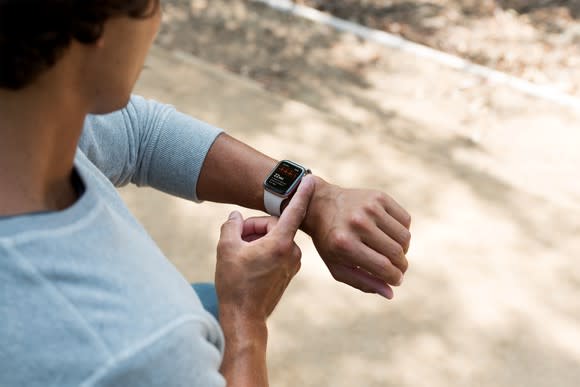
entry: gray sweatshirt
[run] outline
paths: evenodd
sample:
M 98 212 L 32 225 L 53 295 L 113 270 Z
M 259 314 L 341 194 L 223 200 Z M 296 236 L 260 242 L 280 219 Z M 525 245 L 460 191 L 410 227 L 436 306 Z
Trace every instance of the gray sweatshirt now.
M 224 340 L 218 323 L 203 307 L 188 283 L 167 259 L 125 206 L 114 187 L 130 183 L 151 187 L 195 201 L 197 181 L 203 161 L 220 130 L 181 114 L 171 107 L 134 96 L 124 110 L 104 116 L 91 116 L 87 118 L 75 161 L 75 169 L 84 185 L 84 193 L 74 205 L 64 211 L 0 218 L 0 387 L 133 386 L 225 386 L 225 381 L 218 372 L 223 354 Z

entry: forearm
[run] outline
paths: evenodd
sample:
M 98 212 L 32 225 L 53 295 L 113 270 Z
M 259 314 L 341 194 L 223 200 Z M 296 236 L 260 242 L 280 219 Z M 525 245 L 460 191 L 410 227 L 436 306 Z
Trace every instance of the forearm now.
M 263 182 L 277 163 L 276 160 L 260 152 L 224 133 L 217 138 L 208 153 L 204 162 L 197 185 L 197 195 L 199 199 L 215 202 L 234 204 L 249 208 L 265 211 L 264 204 L 264 193 Z M 313 199 L 317 202 L 328 200 L 336 194 L 333 186 L 316 176 Z M 307 233 L 312 223 L 317 221 L 316 215 L 309 211 L 301 228 Z
M 264 387 L 268 386 L 268 381 L 266 359 L 267 337 L 267 329 L 265 321 L 249 321 L 242 316 L 231 313 L 220 311 L 220 319 L 226 341 L 224 357 L 220 370 L 226 380 L 229 387 Z
M 214 142 L 205 159 L 197 185 L 197 195 L 199 199 L 215 202 L 234 204 L 249 208 L 265 211 L 263 199 L 263 181 L 275 166 L 277 161 L 267 156 L 226 134 L 221 134 Z

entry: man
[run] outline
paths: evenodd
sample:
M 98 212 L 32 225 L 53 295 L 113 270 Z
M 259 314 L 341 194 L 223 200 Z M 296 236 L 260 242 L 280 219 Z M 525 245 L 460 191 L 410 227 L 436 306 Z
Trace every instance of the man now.
M 381 192 L 344 189 L 307 174 L 305 169 L 293 162 L 279 163 L 212 127 L 177 112 L 171 107 L 130 95 L 160 24 L 160 5 L 156 0 L 0 0 L 0 342 L 0 386 L 217 386 L 266 386 L 267 382 L 265 355 L 267 337 L 266 320 L 300 266 L 300 250 L 293 240 L 298 227 L 308 233 L 334 278 L 365 292 L 393 298 L 392 286 L 399 285 L 407 268 L 410 216 L 393 200 Z M 274 216 L 245 219 L 235 211 L 221 229 L 216 274 L 220 325 L 202 306 L 194 291 L 169 263 L 121 201 L 114 187 L 130 183 L 145 185 L 192 200 L 209 200 L 269 211 Z M 289 180 L 293 183 L 276 193 Z

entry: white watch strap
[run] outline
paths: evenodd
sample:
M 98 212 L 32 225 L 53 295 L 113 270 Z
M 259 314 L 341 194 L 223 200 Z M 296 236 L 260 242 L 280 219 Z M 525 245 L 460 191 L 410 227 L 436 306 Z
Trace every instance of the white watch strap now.
M 281 216 L 281 205 L 285 198 L 276 195 L 264 189 L 264 204 L 268 214 L 275 216 Z

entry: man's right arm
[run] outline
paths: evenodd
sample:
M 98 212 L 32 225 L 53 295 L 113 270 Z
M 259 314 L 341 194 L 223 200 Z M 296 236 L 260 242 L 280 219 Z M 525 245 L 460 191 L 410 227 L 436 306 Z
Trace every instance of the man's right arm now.
M 308 175 L 302 182 L 292 200 L 279 219 L 274 217 L 262 217 L 245 219 L 237 212 L 232 213 L 227 222 L 223 224 L 218 247 L 215 283 L 219 301 L 219 312 L 226 343 L 224 359 L 220 369 L 227 381 L 229 387 L 268 387 L 268 380 L 266 362 L 267 332 L 266 321 L 280 300 L 289 283 L 300 268 L 301 251 L 294 241 L 296 233 L 304 218 L 314 190 L 314 180 Z
M 240 315 L 235 311 L 222 310 L 220 317 L 225 338 L 227 344 L 223 360 L 220 371 L 228 382 L 228 386 L 235 387 L 246 387 L 268 386 L 268 379 L 266 361 L 267 338 L 268 334 L 267 330 L 266 321 L 250 321 L 244 316 Z

